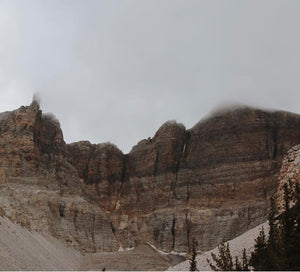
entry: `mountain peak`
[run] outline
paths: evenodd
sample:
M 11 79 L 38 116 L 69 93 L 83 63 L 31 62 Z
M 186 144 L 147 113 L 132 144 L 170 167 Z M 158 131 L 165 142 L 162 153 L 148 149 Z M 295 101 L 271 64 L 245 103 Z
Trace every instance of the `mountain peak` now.
M 31 104 L 30 103 L 30 108 L 31 108 L 37 111 L 40 109 L 40 98 L 38 94 L 36 92 L 33 96 Z

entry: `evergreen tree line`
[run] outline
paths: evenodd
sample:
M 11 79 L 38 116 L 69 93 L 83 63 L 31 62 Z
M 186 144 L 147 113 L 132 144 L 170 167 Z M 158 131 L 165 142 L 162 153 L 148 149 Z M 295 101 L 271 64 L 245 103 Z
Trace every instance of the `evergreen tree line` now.
M 211 253 L 212 261 L 208 259 L 207 260 L 212 270 L 217 271 L 247 271 L 251 270 L 266 271 L 272 271 L 276 270 L 287 271 L 300 271 L 300 189 L 298 184 L 293 185 L 290 181 L 289 184 L 285 184 L 283 188 L 284 192 L 283 206 L 281 211 L 279 212 L 275 204 L 274 198 L 271 199 L 270 211 L 268 219 L 269 227 L 268 237 L 266 237 L 265 230 L 262 228 L 258 236 L 255 240 L 254 250 L 248 258 L 245 249 L 244 249 L 241 256 L 234 259 L 233 258 L 230 251 L 229 244 L 221 243 L 218 247 L 218 255 Z M 198 270 L 195 266 L 195 255 L 193 254 L 191 261 L 193 271 Z

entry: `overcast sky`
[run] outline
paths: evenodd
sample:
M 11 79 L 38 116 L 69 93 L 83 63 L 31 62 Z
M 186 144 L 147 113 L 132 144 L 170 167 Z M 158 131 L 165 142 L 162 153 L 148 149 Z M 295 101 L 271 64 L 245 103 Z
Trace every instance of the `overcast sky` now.
M 30 104 L 34 92 L 40 93 L 42 112 L 52 112 L 60 121 L 66 142 L 89 140 L 94 144 L 109 141 L 115 144 L 126 154 L 134 145 L 143 138 L 152 137 L 161 124 L 172 118 L 190 128 L 217 106 L 230 103 L 239 103 L 300 113 L 300 1 L 242 1 L 142 0 L 96 0 L 68 0 L 11 1 L 0 0 L 0 112 Z

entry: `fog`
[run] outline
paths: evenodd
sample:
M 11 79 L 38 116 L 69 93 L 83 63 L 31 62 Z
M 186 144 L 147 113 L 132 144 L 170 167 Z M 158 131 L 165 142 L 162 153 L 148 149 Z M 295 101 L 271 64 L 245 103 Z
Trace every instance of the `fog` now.
M 113 142 L 126 154 L 140 139 L 152 137 L 164 121 L 175 119 L 190 128 L 215 108 L 238 103 L 252 106 L 283 110 L 300 113 L 300 95 L 298 90 L 300 78 L 300 39 L 298 33 L 300 26 L 300 1 L 236 1 L 160 0 L 78 1 L 74 0 L 12 1 L 0 0 L 0 111 L 12 110 L 22 105 L 29 105 L 34 93 L 40 94 L 42 112 L 52 112 L 60 121 L 66 142 L 88 140 L 94 143 Z

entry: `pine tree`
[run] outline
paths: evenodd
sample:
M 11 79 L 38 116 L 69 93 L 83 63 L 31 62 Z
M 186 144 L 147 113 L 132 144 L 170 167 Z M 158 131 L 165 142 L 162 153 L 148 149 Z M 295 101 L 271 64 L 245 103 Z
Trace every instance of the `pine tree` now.
M 197 271 L 197 263 L 196 259 L 197 253 L 197 249 L 198 243 L 195 238 L 193 238 L 192 245 L 192 250 L 191 248 L 192 256 L 190 260 L 190 271 Z
M 269 227 L 269 234 L 268 243 L 273 246 L 275 245 L 276 238 L 277 232 L 275 222 L 276 210 L 274 197 L 272 197 L 270 203 L 270 212 L 268 217 Z
M 225 244 L 226 243 L 221 243 L 218 247 L 218 253 L 219 251 L 218 257 L 216 254 L 212 253 L 211 252 L 211 256 L 215 264 L 213 264 L 207 257 L 207 261 L 210 266 L 212 270 L 217 271 L 231 271 L 236 270 L 236 267 L 240 268 L 242 266 L 241 265 L 238 259 L 236 259 L 235 264 L 235 266 L 234 266 L 230 250 L 229 245 L 229 243 Z
M 250 265 L 254 267 L 256 270 L 263 271 L 269 270 L 268 268 L 269 264 L 268 259 L 269 261 L 268 254 L 268 250 L 266 237 L 263 226 L 262 229 L 260 231 L 259 235 L 255 240 L 254 252 L 252 252 L 250 261 Z
M 291 197 L 293 200 L 294 204 L 290 209 L 290 215 L 291 219 L 290 221 L 291 227 L 291 231 L 289 243 L 287 247 L 288 262 L 290 266 L 289 269 L 292 270 L 300 270 L 300 190 L 299 185 L 300 184 L 296 183 L 295 188 L 293 192 Z
M 284 190 L 284 201 L 283 212 L 279 216 L 275 208 L 274 199 L 271 200 L 271 209 L 269 217 L 269 223 L 270 227 L 269 232 L 269 237 L 267 241 L 263 230 L 261 232 L 259 236 L 256 240 L 255 249 L 251 256 L 251 264 L 255 270 L 300 270 L 300 191 L 298 183 L 294 187 L 290 181 L 289 184 L 285 184 L 283 188 Z
M 246 253 L 246 249 L 244 247 L 242 257 L 242 264 L 241 269 L 239 270 L 243 271 L 249 271 L 249 261 Z M 238 270 L 240 269 L 237 269 L 237 266 L 236 269 L 237 270 Z
M 275 201 L 274 197 L 272 197 L 270 203 L 270 211 L 268 219 L 269 226 L 269 230 L 267 244 L 267 248 L 264 256 L 264 260 L 261 261 L 264 263 L 265 270 L 277 270 L 279 269 L 281 260 L 279 258 L 278 260 L 278 255 L 281 249 L 277 243 L 279 236 L 280 231 L 279 233 L 278 225 L 276 222 L 276 215 L 278 212 L 276 208 Z
M 236 255 L 235 260 L 235 267 L 237 271 L 242 271 L 242 265 L 238 257 Z
M 218 271 L 239 270 L 249 270 L 249 264 L 256 270 L 264 271 L 275 270 L 295 270 L 300 271 L 300 187 L 298 183 L 294 185 L 290 182 L 284 185 L 284 201 L 283 212 L 279 213 L 276 208 L 275 202 L 273 198 L 271 200 L 271 207 L 269 215 L 269 234 L 267 240 L 264 229 L 263 227 L 255 241 L 255 246 L 249 261 L 244 248 L 241 261 L 237 256 L 235 259 L 235 263 L 233 264 L 228 242 L 226 246 L 223 242 L 218 248 L 219 252 L 218 256 L 212 253 L 210 254 L 214 262 L 213 264 L 208 258 L 207 260 L 212 270 Z

